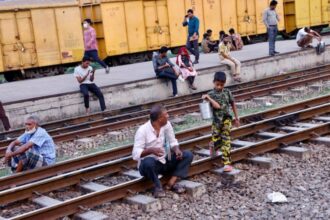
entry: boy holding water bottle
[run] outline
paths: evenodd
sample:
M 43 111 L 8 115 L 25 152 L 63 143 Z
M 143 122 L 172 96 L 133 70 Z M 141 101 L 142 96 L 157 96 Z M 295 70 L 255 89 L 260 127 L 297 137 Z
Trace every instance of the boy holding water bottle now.
M 211 156 L 216 154 L 216 152 L 220 149 L 222 153 L 222 157 L 224 165 L 224 171 L 229 172 L 233 170 L 231 158 L 230 156 L 231 144 L 230 131 L 231 133 L 232 121 L 236 127 L 240 126 L 240 122 L 237 111 L 233 96 L 230 90 L 225 88 L 226 78 L 226 74 L 223 72 L 216 72 L 213 81 L 214 85 L 214 89 L 207 94 L 203 95 L 202 98 L 209 101 L 213 110 L 212 136 L 212 141 L 214 145 L 211 149 Z M 231 105 L 234 115 L 234 120 L 230 113 L 230 107 Z

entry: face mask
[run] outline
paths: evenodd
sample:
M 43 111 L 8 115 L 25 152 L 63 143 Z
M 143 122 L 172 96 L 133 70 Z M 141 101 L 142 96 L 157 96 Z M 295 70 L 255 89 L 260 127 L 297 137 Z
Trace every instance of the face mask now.
M 83 23 L 83 26 L 86 30 L 88 28 L 88 24 L 87 23 Z
M 30 130 L 26 130 L 25 133 L 28 134 L 33 134 L 36 130 L 35 126 L 34 128 Z

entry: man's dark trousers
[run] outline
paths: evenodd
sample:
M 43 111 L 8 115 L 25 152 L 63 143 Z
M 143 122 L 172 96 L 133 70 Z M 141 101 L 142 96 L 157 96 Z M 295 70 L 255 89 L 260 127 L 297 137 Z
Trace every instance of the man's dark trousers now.
M 172 83 L 173 95 L 174 96 L 178 93 L 177 88 L 177 82 L 176 82 L 178 77 L 176 75 L 173 69 L 169 67 L 170 68 L 163 69 L 165 70 L 160 71 L 157 73 L 157 77 L 160 78 L 169 79 L 171 82 Z
M 80 90 L 84 97 L 84 100 L 85 108 L 89 108 L 89 91 L 96 95 L 98 98 L 100 103 L 101 109 L 103 112 L 106 108 L 105 101 L 104 102 L 104 97 L 98 86 L 97 86 L 93 83 L 91 84 L 81 84 L 80 86 Z
M 188 37 L 186 45 L 187 49 L 195 56 L 195 60 L 198 61 L 199 61 L 199 46 L 198 39 L 196 40 L 190 41 L 190 37 Z
M 155 188 L 162 188 L 162 184 L 158 178 L 158 174 L 175 176 L 181 178 L 185 178 L 187 177 L 189 168 L 191 163 L 193 159 L 193 154 L 189 151 L 183 151 L 183 155 L 181 160 L 177 159 L 175 154 L 173 153 L 170 161 L 166 159 L 166 164 L 164 164 L 152 157 L 147 157 L 142 160 L 139 169 L 141 175 L 147 178 L 153 182 L 155 186 Z

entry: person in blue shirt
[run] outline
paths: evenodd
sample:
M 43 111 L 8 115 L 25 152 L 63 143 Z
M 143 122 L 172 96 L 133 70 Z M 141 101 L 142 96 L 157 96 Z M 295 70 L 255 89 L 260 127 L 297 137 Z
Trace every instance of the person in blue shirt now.
M 184 19 L 183 24 L 183 26 L 188 26 L 188 35 L 187 42 L 186 46 L 189 51 L 195 56 L 195 61 L 192 63 L 194 64 L 198 64 L 199 62 L 199 46 L 198 42 L 199 36 L 199 20 L 195 15 L 194 17 L 194 13 L 192 9 L 187 10 L 187 14 Z
M 13 172 L 19 172 L 53 164 L 55 163 L 56 158 L 56 154 L 55 145 L 51 136 L 47 133 L 45 129 L 39 127 L 39 119 L 35 116 L 31 116 L 26 119 L 25 126 L 26 130 L 24 134 L 23 134 L 14 141 L 10 143 L 7 148 L 5 156 L 5 160 Z

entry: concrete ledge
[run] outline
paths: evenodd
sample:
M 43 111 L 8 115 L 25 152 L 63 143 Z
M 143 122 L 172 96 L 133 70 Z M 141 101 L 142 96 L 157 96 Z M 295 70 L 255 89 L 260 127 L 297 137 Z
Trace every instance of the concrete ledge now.
M 88 211 L 88 212 L 77 214 L 75 215 L 73 219 L 76 220 L 106 220 L 110 218 L 106 215 L 100 212 L 92 211 Z
M 33 203 L 34 202 L 39 205 L 43 207 L 46 207 L 56 205 L 61 203 L 61 201 L 51 198 L 47 196 L 43 196 L 33 199 Z
M 260 167 L 260 168 L 271 169 L 273 167 L 273 163 L 271 158 L 267 157 L 262 157 L 258 156 L 256 157 L 255 157 L 247 159 L 247 161 L 251 163 Z
M 178 182 L 178 184 L 185 188 L 187 192 L 191 197 L 196 198 L 200 197 L 201 196 L 205 193 L 206 193 L 206 189 L 205 185 L 200 183 L 186 180 L 181 180 L 183 181 Z
M 39 116 L 42 122 L 52 121 L 85 114 L 82 95 L 77 91 L 64 94 L 60 93 L 45 97 L 37 97 L 31 100 L 22 100 L 19 102 L 15 101 L 10 103 L 4 103 L 4 107 L 10 120 L 12 127 L 15 128 L 22 127 L 25 119 L 28 115 L 35 114 Z M 318 56 L 310 50 L 290 52 L 273 57 L 267 57 L 259 59 L 244 61 L 242 67 L 242 77 L 244 81 L 251 81 L 276 75 L 280 72 L 287 72 L 300 69 L 301 70 L 330 63 L 330 46 L 327 46 L 328 49 L 323 54 Z M 141 80 L 134 82 L 123 83 L 111 86 L 101 87 L 104 94 L 106 103 L 108 109 L 116 109 L 167 98 L 171 93 L 171 84 L 155 78 Z M 219 71 L 225 71 L 229 77 L 228 85 L 233 84 L 228 66 L 222 65 L 197 70 L 199 74 L 196 80 L 197 92 L 212 89 L 212 80 L 214 72 Z M 192 93 L 187 84 L 178 82 L 178 90 L 180 95 L 186 95 Z M 99 106 L 98 100 L 92 98 L 90 104 L 92 111 L 99 111 Z M 155 93 L 150 91 L 160 91 Z
M 281 153 L 285 153 L 291 156 L 295 157 L 299 159 L 305 159 L 309 158 L 310 154 L 310 151 L 308 149 L 300 147 L 290 146 L 288 147 L 282 148 L 279 150 Z

